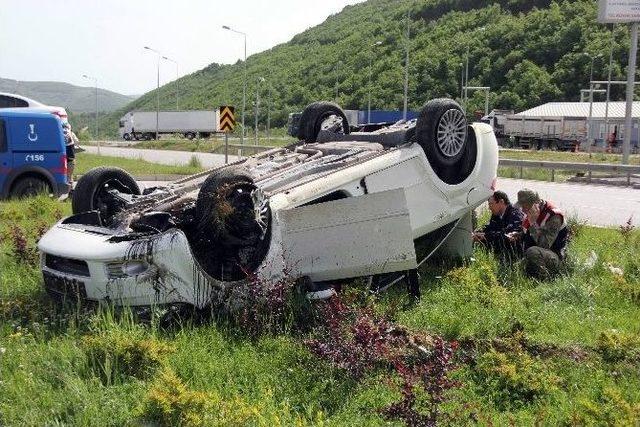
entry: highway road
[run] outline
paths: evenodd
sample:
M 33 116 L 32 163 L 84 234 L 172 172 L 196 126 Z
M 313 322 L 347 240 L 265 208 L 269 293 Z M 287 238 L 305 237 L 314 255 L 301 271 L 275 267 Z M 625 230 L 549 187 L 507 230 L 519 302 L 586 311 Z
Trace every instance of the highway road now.
M 151 162 L 168 165 L 184 165 L 188 164 L 192 157 L 196 155 L 203 167 L 210 168 L 224 165 L 224 154 L 219 154 L 196 152 L 146 149 L 142 149 L 118 147 L 103 147 L 100 148 L 100 155 L 126 158 L 141 159 Z M 87 153 L 98 154 L 98 147 L 89 145 L 81 147 L 86 150 Z M 238 157 L 235 155 L 229 155 L 229 162 L 235 162 Z
M 553 202 L 568 214 L 576 216 L 592 225 L 603 226 L 618 226 L 624 224 L 631 216 L 636 224 L 640 224 L 640 190 L 631 188 L 577 183 L 559 183 L 503 178 L 498 179 L 498 188 L 506 192 L 515 201 L 518 190 L 526 187 L 538 191 L 542 197 Z M 100 152 L 104 155 L 132 158 L 140 158 L 152 162 L 171 165 L 188 163 L 192 156 L 197 156 L 203 166 L 209 168 L 224 164 L 224 155 L 207 153 L 199 153 L 176 151 L 107 147 L 102 147 Z M 85 146 L 87 152 L 93 153 L 97 152 L 97 147 Z M 230 156 L 229 161 L 235 161 L 237 156 Z M 144 183 L 148 185 L 156 185 L 159 183 Z
M 537 191 L 541 197 L 552 202 L 565 211 L 566 215 L 574 215 L 592 225 L 605 226 L 615 226 L 624 225 L 631 216 L 636 225 L 640 224 L 640 190 L 631 188 L 577 183 L 557 183 L 516 179 L 498 178 L 498 189 L 505 191 L 514 202 L 516 200 L 518 190 L 526 187 Z

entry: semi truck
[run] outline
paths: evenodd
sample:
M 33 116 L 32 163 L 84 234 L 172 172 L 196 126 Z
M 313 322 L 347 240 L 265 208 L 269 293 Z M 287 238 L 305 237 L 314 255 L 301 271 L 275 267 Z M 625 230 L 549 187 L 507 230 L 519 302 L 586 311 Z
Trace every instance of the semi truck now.
M 219 110 L 212 110 L 208 111 L 160 111 L 157 113 L 154 111 L 134 111 L 126 113 L 119 121 L 119 136 L 125 140 L 148 140 L 155 139 L 157 130 L 157 134 L 180 134 L 189 139 L 200 138 L 206 138 L 218 131 L 219 115 Z
M 504 131 L 505 141 L 511 141 L 511 145 L 520 148 L 528 148 L 560 150 L 564 151 L 569 150 L 573 151 L 582 141 L 586 140 L 588 128 L 587 121 L 584 117 L 558 116 L 541 117 L 521 115 L 508 115 L 504 123 Z

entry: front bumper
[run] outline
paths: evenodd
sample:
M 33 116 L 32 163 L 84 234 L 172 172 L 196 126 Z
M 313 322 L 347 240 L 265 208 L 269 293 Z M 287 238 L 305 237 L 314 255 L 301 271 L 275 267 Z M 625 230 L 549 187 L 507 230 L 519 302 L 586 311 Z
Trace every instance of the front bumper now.
M 186 303 L 201 308 L 210 301 L 215 291 L 220 289 L 220 283 L 204 275 L 194 260 L 186 236 L 180 230 L 171 230 L 164 233 L 124 242 L 113 242 L 109 229 L 59 223 L 46 233 L 37 244 L 41 254 L 41 266 L 47 290 L 51 293 L 66 293 L 68 297 L 85 299 L 92 301 L 110 301 L 117 305 L 144 306 L 159 304 Z M 148 267 L 128 274 L 123 273 L 121 265 L 131 262 L 138 262 Z

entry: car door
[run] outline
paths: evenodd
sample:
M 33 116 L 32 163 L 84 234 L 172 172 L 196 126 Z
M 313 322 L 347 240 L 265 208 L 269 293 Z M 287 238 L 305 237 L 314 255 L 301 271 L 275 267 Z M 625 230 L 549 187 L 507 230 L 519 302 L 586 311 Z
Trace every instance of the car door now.
M 0 194 L 4 193 L 4 187 L 8 176 L 13 166 L 11 153 L 9 151 L 9 147 L 8 134 L 6 130 L 7 127 L 5 122 L 6 118 L 0 116 Z
M 290 209 L 278 212 L 279 218 L 282 224 L 284 260 L 297 275 L 308 276 L 315 281 L 324 281 L 357 277 L 413 269 L 417 266 L 407 203 L 404 191 L 400 189 L 370 194 Z

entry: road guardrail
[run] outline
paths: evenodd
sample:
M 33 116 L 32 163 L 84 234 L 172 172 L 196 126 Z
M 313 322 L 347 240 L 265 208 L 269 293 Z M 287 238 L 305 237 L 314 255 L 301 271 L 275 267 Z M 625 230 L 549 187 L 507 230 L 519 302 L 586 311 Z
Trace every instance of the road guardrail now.
M 525 168 L 546 169 L 551 171 L 551 181 L 555 182 L 555 170 L 561 170 L 587 173 L 588 181 L 591 181 L 592 175 L 595 172 L 623 175 L 627 177 L 627 185 L 631 185 L 631 176 L 635 174 L 640 174 L 640 165 L 626 165 L 598 163 L 585 163 L 563 162 L 521 160 L 511 159 L 506 159 L 500 158 L 498 166 L 513 167 L 519 168 L 520 179 L 523 179 L 523 171 Z

